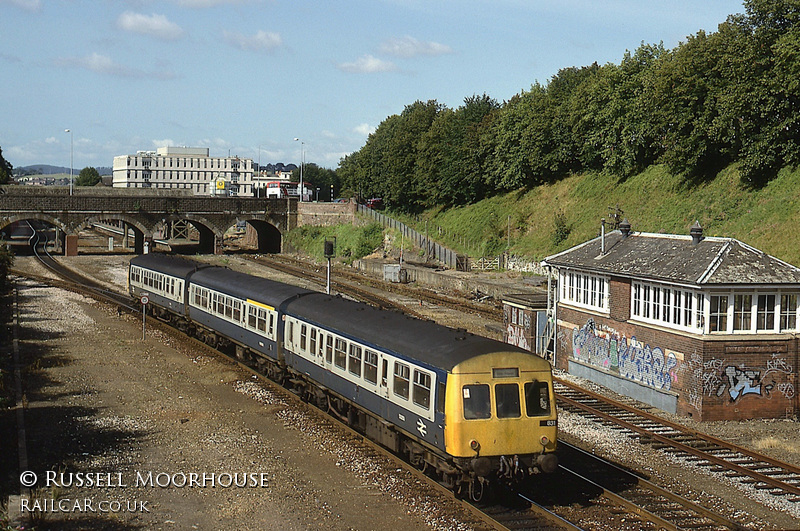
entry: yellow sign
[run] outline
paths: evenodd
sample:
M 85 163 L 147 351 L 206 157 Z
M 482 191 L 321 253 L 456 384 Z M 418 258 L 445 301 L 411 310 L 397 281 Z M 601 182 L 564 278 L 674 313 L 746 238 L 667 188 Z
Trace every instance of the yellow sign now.
M 216 182 L 216 189 L 220 190 L 224 190 L 225 188 L 225 180 L 223 179 L 218 179 Z

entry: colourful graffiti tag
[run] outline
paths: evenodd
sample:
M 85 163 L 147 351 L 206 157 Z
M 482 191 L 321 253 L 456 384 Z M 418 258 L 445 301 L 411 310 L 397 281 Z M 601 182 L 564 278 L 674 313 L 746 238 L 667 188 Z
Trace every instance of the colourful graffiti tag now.
M 694 354 L 686 365 L 689 375 L 687 400 L 696 408 L 700 410 L 702 397 L 721 397 L 726 394 L 730 397 L 731 403 L 735 402 L 748 395 L 772 399 L 774 390 L 788 400 L 792 399 L 795 394 L 794 386 L 790 379 L 793 369 L 780 354 L 773 353 L 770 359 L 766 360 L 766 367 L 749 367 L 744 364 L 728 364 L 725 360 L 716 358 L 702 362 L 699 354 Z M 776 380 L 788 380 L 781 382 Z
M 572 351 L 574 359 L 612 371 L 618 371 L 620 376 L 657 389 L 670 390 L 673 382 L 677 381 L 676 370 L 678 363 L 677 359 L 673 353 L 664 354 L 663 350 L 659 347 L 652 348 L 648 345 L 638 342 L 633 335 L 629 343 L 626 337 L 611 329 L 599 330 L 591 318 L 584 326 L 573 330 Z

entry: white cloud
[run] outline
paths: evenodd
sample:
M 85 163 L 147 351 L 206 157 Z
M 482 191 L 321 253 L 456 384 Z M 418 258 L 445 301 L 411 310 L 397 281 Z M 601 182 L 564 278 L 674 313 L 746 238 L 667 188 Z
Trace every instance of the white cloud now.
M 389 55 L 405 58 L 410 58 L 424 55 L 431 56 L 435 56 L 453 53 L 453 50 L 449 46 L 431 41 L 426 42 L 420 41 L 410 36 L 406 36 L 402 38 L 393 38 L 386 41 L 380 46 L 380 52 Z
M 82 57 L 77 57 L 61 58 L 57 60 L 57 63 L 63 66 L 69 66 L 89 70 L 94 72 L 124 77 L 135 77 L 141 73 L 123 66 L 116 63 L 109 57 L 95 52 L 88 56 Z
M 167 147 L 172 147 L 176 145 L 174 141 L 171 139 L 162 139 L 160 140 L 152 140 L 152 144 L 154 148 Z
M 26 10 L 33 11 L 38 11 L 41 6 L 41 0 L 0 0 L 0 4 L 9 4 Z
M 52 136 L 45 139 L 45 143 L 50 144 L 57 143 L 59 142 L 57 138 Z
M 181 38 L 184 33 L 183 29 L 175 23 L 169 21 L 166 16 L 162 15 L 153 14 L 149 16 L 143 14 L 126 11 L 120 15 L 117 21 L 117 26 L 124 30 L 142 34 L 151 35 L 160 39 L 167 40 L 173 40 Z
M 266 32 L 262 30 L 251 36 L 246 35 L 236 32 L 225 31 L 224 36 L 226 41 L 233 46 L 240 48 L 244 50 L 270 52 L 282 45 L 282 40 L 280 34 L 271 32 Z
M 341 63 L 337 65 L 337 68 L 345 72 L 352 73 L 370 73 L 385 72 L 397 70 L 397 67 L 391 62 L 379 59 L 371 55 L 368 54 L 361 57 L 354 62 L 348 63 Z
M 137 78 L 141 78 L 172 79 L 177 76 L 172 72 L 167 70 L 158 70 L 150 72 L 146 72 L 138 69 L 133 69 L 117 63 L 107 56 L 95 52 L 90 55 L 83 57 L 69 57 L 56 59 L 55 63 L 60 66 L 78 68 L 89 70 L 96 73 L 109 75 L 118 77 Z
M 370 124 L 363 123 L 353 128 L 353 132 L 359 135 L 366 137 L 375 132 L 376 128 L 369 125 Z

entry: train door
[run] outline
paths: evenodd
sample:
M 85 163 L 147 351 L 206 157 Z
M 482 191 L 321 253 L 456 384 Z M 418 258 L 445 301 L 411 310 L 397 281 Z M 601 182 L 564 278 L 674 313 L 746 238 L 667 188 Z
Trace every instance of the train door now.
M 384 398 L 389 398 L 389 392 L 388 381 L 389 373 L 388 375 L 389 361 L 385 357 L 381 356 L 380 374 L 379 387 L 379 394 Z

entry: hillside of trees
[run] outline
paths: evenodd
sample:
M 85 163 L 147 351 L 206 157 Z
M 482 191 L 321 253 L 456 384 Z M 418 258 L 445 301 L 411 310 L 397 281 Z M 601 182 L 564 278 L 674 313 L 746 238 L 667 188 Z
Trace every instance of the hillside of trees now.
M 462 106 L 452 110 L 434 100 L 409 104 L 400 114 L 387 117 L 359 150 L 342 159 L 336 175 L 344 187 L 363 197 L 380 196 L 391 209 L 413 214 L 433 208 L 467 205 L 514 191 L 529 191 L 539 186 L 555 184 L 574 175 L 596 174 L 609 186 L 618 186 L 656 164 L 689 188 L 713 181 L 721 171 L 734 165 L 741 190 L 754 192 L 766 186 L 784 168 L 795 168 L 800 160 L 800 8 L 799 0 L 745 0 L 744 13 L 730 15 L 712 34 L 700 31 L 672 50 L 644 42 L 636 51 L 626 53 L 621 63 L 563 68 L 545 84 L 537 84 L 501 104 L 485 94 L 466 97 Z

